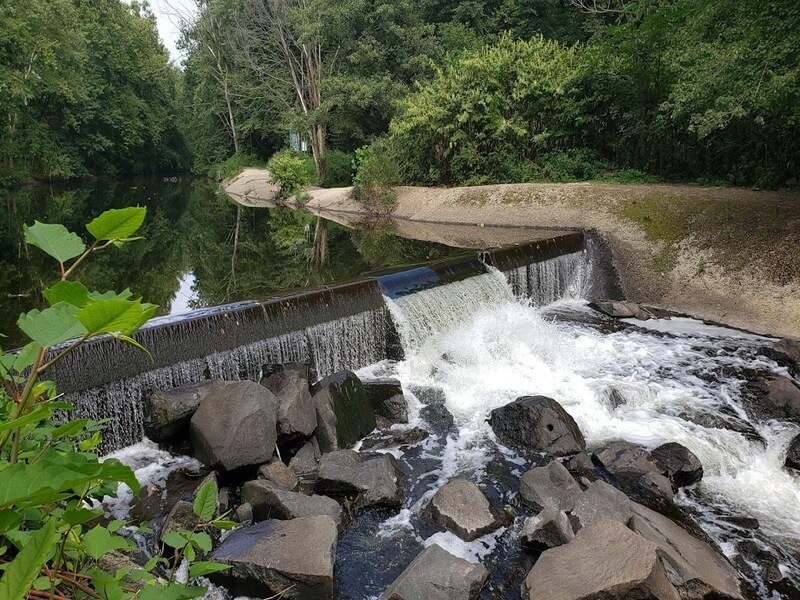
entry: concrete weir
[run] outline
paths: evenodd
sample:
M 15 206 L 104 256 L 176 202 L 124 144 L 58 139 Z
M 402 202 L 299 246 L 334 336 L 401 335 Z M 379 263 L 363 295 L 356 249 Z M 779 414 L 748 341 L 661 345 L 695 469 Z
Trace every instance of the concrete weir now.
M 250 301 L 198 310 L 185 315 L 154 319 L 133 337 L 151 352 L 152 359 L 143 353 L 108 336 L 92 340 L 55 365 L 50 374 L 67 401 L 75 406 L 74 418 L 111 419 L 105 433 L 104 450 L 111 451 L 137 442 L 143 438 L 143 402 L 153 389 L 174 387 L 206 379 L 260 379 L 264 365 L 297 361 L 310 363 L 312 377 L 320 378 L 342 369 L 356 369 L 387 359 L 401 359 L 404 352 L 386 301 L 483 275 L 495 268 L 505 274 L 515 294 L 540 305 L 566 296 L 592 297 L 597 284 L 592 274 L 591 240 L 578 232 L 546 240 L 483 252 L 465 251 L 465 256 L 383 274 L 371 275 L 360 281 L 325 287 L 261 301 Z

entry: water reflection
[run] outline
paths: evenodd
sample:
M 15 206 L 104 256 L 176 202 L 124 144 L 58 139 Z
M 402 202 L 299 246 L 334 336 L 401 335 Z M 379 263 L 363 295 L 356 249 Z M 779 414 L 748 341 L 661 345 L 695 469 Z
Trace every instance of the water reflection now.
M 41 290 L 56 280 L 54 265 L 43 253 L 24 245 L 22 226 L 36 220 L 61 223 L 82 236 L 86 235 L 84 224 L 106 209 L 142 204 L 148 207 L 148 216 L 141 233 L 145 238 L 119 250 L 113 248 L 95 255 L 76 275 L 89 289 L 129 289 L 161 307 L 158 314 L 178 314 L 193 309 L 246 299 L 258 299 L 295 289 L 353 279 L 369 271 L 445 257 L 461 252 L 438 244 L 396 238 L 385 225 L 355 231 L 333 222 L 318 223 L 316 216 L 286 209 L 240 209 L 210 181 L 185 176 L 174 183 L 155 178 L 100 181 L 69 186 L 39 186 L 0 192 L 0 210 L 3 216 L 0 232 L 0 331 L 8 336 L 2 346 L 13 347 L 23 341 L 15 323 L 19 313 L 43 305 Z

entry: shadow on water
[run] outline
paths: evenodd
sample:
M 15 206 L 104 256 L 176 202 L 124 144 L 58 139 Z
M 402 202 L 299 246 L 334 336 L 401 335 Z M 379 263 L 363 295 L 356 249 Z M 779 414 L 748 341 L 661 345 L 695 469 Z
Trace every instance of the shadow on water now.
M 164 315 L 246 299 L 259 299 L 301 288 L 354 279 L 368 271 L 455 255 L 461 251 L 437 244 L 397 238 L 388 229 L 352 230 L 332 222 L 325 222 L 326 261 L 311 261 L 315 246 L 316 217 L 288 209 L 240 209 L 237 229 L 237 206 L 211 181 L 186 176 L 174 181 L 153 177 L 100 181 L 68 185 L 44 185 L 13 190 L 0 190 L 0 211 L 3 217 L 0 232 L 0 331 L 7 335 L 4 345 L 13 347 L 25 341 L 15 325 L 18 313 L 45 305 L 40 291 L 55 280 L 54 264 L 45 254 L 24 244 L 23 225 L 38 221 L 62 224 L 85 237 L 85 224 L 104 210 L 135 205 L 148 206 L 148 216 L 140 234 L 145 238 L 121 250 L 114 249 L 98 254 L 79 270 L 77 277 L 91 289 L 131 289 L 134 294 L 159 305 L 159 314 Z

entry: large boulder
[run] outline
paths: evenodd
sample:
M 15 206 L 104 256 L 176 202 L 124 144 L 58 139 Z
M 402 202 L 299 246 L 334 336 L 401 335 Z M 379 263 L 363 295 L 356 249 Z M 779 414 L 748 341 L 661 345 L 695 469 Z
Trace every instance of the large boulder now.
M 800 470 L 800 434 L 797 434 L 790 443 L 787 452 L 785 466 L 793 469 Z
M 278 431 L 282 438 L 304 437 L 312 435 L 317 425 L 316 408 L 310 392 L 308 380 L 308 365 L 300 363 L 289 363 L 280 366 L 278 370 L 260 382 L 274 394 L 278 402 Z
M 553 399 L 543 396 L 524 396 L 491 412 L 489 422 L 498 438 L 506 445 L 524 453 L 536 453 L 543 452 L 553 456 L 573 455 L 585 449 L 585 439 L 573 418 Z
M 316 435 L 320 448 L 323 453 L 349 447 L 375 429 L 376 425 L 375 413 L 360 379 L 350 371 L 340 371 L 317 382 L 311 390 L 317 413 L 317 430 Z
M 647 503 L 658 504 L 658 500 L 671 501 L 673 494 L 672 484 L 664 474 L 662 468 L 647 450 L 634 444 L 624 441 L 616 441 L 594 452 L 594 461 L 614 477 L 624 491 Z
M 781 339 L 768 346 L 764 347 L 760 349 L 760 353 L 770 358 L 796 375 L 800 375 L 800 341 L 785 339 Z
M 699 482 L 703 476 L 703 466 L 697 456 L 684 446 L 676 442 L 668 442 L 652 450 L 651 455 L 661 470 L 670 480 L 675 488 L 685 487 Z
M 277 436 L 276 424 L 277 402 L 274 395 L 266 388 L 251 381 L 215 382 L 192 417 L 190 428 L 190 436 L 197 458 L 210 467 L 223 471 L 229 471 L 246 466 L 253 466 L 268 462 L 274 453 Z
M 580 530 L 573 540 L 564 545 L 545 551 L 536 562 L 522 585 L 522 598 L 527 600 L 680 600 L 679 594 L 669 582 L 659 555 L 657 545 L 637 535 L 618 522 L 611 520 L 603 520 Z
M 800 387 L 791 379 L 779 375 L 766 378 L 760 378 L 750 382 L 746 386 L 754 397 L 756 401 L 748 403 L 752 410 L 759 418 L 787 420 L 800 423 Z
M 454 426 L 454 418 L 444 402 L 440 402 L 436 401 L 426 405 L 421 408 L 419 415 L 422 420 L 429 425 L 432 430 L 437 433 L 446 433 Z
M 559 461 L 553 461 L 545 467 L 538 467 L 525 472 L 520 479 L 520 496 L 525 503 L 538 510 L 550 507 L 565 511 L 571 511 L 577 498 L 581 495 L 582 491 L 578 484 L 566 468 Z
M 501 524 L 494 512 L 488 498 L 475 483 L 460 478 L 449 482 L 443 486 L 435 493 L 426 510 L 434 522 L 440 526 L 453 532 L 466 541 L 472 541 L 498 528 Z
M 188 437 L 191 418 L 215 382 L 211 381 L 202 381 L 170 389 L 153 391 L 144 404 L 144 427 L 145 435 L 154 442 L 163 443 Z
M 379 598 L 379 600 L 476 600 L 489 574 L 486 568 L 479 564 L 472 563 L 451 554 L 436 544 L 433 544 L 420 553 Z
M 235 595 L 266 597 L 278 597 L 299 600 L 334 600 L 334 581 L 333 577 L 337 536 L 337 527 L 331 516 L 324 516 L 302 517 L 286 521 L 269 520 L 234 531 L 211 555 L 211 560 L 231 565 L 230 570 L 210 576 L 213 581 L 224 586 Z
M 738 573 L 722 554 L 708 543 L 695 537 L 668 518 L 629 499 L 625 494 L 603 481 L 595 481 L 576 501 L 572 514 L 577 527 L 584 528 L 606 520 L 613 520 L 630 527 L 641 536 L 657 545 L 662 555 L 669 580 L 680 593 L 683 600 L 698 600 L 709 597 L 731 599 L 742 599 Z
M 408 409 L 406 400 L 399 380 L 392 378 L 380 378 L 382 379 L 367 380 L 363 381 L 367 397 L 374 409 L 377 416 L 382 417 L 389 423 L 408 423 Z
M 634 302 L 618 300 L 598 300 L 590 303 L 590 307 L 606 315 L 616 318 L 634 318 L 642 320 L 648 320 L 655 317 L 653 312 Z
M 340 530 L 343 522 L 343 513 L 342 508 L 337 501 L 325 496 L 309 496 L 301 493 L 284 490 L 268 480 L 257 480 L 246 482 L 243 486 L 241 492 L 242 502 L 252 505 L 253 518 L 257 522 L 269 519 L 276 519 L 287 520 L 302 517 L 325 515 L 330 516 Z
M 322 455 L 320 460 L 318 475 L 315 485 L 315 492 L 335 496 L 357 494 L 356 505 L 360 507 L 374 506 L 401 507 L 403 500 L 402 475 L 396 459 L 391 454 L 385 454 L 366 460 L 357 452 L 350 450 L 342 450 Z
M 535 516 L 526 518 L 520 536 L 521 542 L 524 547 L 534 551 L 540 551 L 567 543 L 574 538 L 574 532 L 568 517 L 564 511 L 553 507 L 548 507 Z

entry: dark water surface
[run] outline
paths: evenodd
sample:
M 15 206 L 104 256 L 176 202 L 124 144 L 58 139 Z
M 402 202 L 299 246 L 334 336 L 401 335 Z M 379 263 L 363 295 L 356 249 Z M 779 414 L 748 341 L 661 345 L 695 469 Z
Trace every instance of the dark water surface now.
M 15 347 L 25 342 L 15 323 L 20 312 L 44 306 L 41 290 L 56 280 L 58 266 L 42 252 L 23 243 L 23 225 L 38 221 L 63 224 L 85 238 L 85 224 L 106 209 L 137 205 L 148 206 L 148 217 L 140 233 L 145 239 L 131 243 L 122 249 L 111 248 L 93 256 L 78 272 L 76 277 L 91 289 L 119 291 L 127 287 L 136 295 L 159 305 L 159 314 L 178 314 L 194 309 L 247 299 L 261 299 L 284 292 L 317 285 L 352 280 L 367 272 L 454 255 L 463 251 L 432 243 L 402 239 L 383 228 L 357 232 L 332 222 L 325 222 L 328 260 L 324 266 L 310 266 L 317 217 L 287 209 L 241 209 L 235 268 L 231 270 L 238 208 L 212 181 L 184 176 L 170 182 L 156 177 L 99 181 L 68 185 L 43 185 L 13 190 L 0 190 L 0 331 L 8 337 L 1 342 L 4 347 Z

